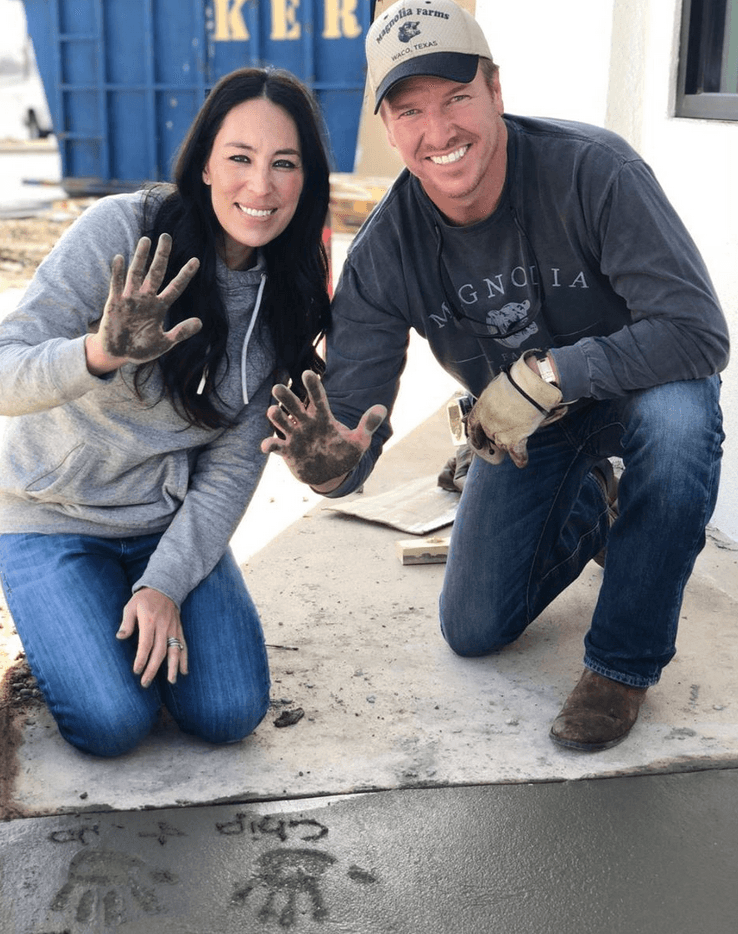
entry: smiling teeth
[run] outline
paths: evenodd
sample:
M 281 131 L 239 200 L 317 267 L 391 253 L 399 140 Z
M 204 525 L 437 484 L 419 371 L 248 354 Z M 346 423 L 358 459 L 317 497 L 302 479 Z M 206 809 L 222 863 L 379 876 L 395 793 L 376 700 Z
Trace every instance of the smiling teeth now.
M 272 215 L 277 209 L 258 210 L 245 207 L 238 205 L 241 211 L 249 216 L 256 217 L 266 217 Z
M 463 157 L 469 147 L 468 146 L 464 146 L 447 155 L 441 156 L 431 156 L 430 159 L 434 164 L 443 165 L 454 163 Z

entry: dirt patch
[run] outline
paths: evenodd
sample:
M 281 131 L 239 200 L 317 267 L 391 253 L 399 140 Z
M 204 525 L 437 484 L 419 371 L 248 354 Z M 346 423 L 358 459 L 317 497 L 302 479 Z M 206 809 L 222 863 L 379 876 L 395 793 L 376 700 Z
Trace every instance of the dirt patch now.
M 0 819 L 7 820 L 20 816 L 11 805 L 14 781 L 18 771 L 19 765 L 16 753 L 22 741 L 22 725 L 26 717 L 45 703 L 21 649 L 7 608 L 0 596 Z
M 24 288 L 31 279 L 37 267 L 49 252 L 64 231 L 94 199 L 71 199 L 54 203 L 52 207 L 36 216 L 25 218 L 0 218 L 0 292 L 13 288 Z
M 24 655 L 20 655 L 5 671 L 0 689 L 0 704 L 18 713 L 30 713 L 33 709 L 44 705 L 45 701 L 36 681 L 29 668 Z

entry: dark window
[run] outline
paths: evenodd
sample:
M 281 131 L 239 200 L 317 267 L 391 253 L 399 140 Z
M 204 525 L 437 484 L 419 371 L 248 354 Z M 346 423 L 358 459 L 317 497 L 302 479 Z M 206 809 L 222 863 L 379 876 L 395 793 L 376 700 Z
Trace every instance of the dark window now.
M 738 0 L 684 0 L 680 53 L 679 81 L 676 112 L 677 116 L 729 120 L 738 120 Z

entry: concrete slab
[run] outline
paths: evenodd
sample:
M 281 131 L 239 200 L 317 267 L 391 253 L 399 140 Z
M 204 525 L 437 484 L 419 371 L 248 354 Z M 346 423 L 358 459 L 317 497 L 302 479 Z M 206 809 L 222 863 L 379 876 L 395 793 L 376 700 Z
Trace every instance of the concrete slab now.
M 395 541 L 408 534 L 336 514 L 323 501 L 250 558 L 243 570 L 264 622 L 273 680 L 273 709 L 252 737 L 234 747 L 214 748 L 185 737 L 166 720 L 135 754 L 113 761 L 100 761 L 75 751 L 60 739 L 49 714 L 41 704 L 13 723 L 17 748 L 5 745 L 5 814 L 23 816 L 296 798 L 416 787 L 552 781 L 738 766 L 738 709 L 735 698 L 738 639 L 736 632 L 735 564 L 738 552 L 711 542 L 702 563 L 717 577 L 728 574 L 723 588 L 700 574 L 690 581 L 682 615 L 678 656 L 649 695 L 636 728 L 624 744 L 594 756 L 561 750 L 548 739 L 549 727 L 581 668 L 582 641 L 597 595 L 601 572 L 595 564 L 508 650 L 486 659 L 463 660 L 449 652 L 438 631 L 436 604 L 444 566 L 402 566 L 395 554 Z M 442 465 L 450 450 L 443 413 L 439 411 L 385 454 L 365 490 L 376 493 Z M 280 730 L 273 725 L 281 710 L 297 708 L 305 714 L 295 725 Z M 713 552 L 725 563 L 710 562 Z
M 105 814 L 73 814 L 0 824 L 0 930 L 5 934 L 246 934 L 265 931 L 340 932 L 347 934 L 541 934 L 545 932 L 572 934 L 685 934 L 692 931 L 734 934 L 738 907 L 734 868 L 738 859 L 737 772 L 712 772 L 588 781 L 395 791 L 338 798 Z

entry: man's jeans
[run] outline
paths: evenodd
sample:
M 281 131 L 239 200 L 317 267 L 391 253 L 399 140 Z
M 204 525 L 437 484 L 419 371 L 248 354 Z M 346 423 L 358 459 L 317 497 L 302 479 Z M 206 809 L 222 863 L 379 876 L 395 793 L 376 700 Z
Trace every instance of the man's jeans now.
M 684 588 L 705 540 L 705 529 L 716 503 L 723 438 L 718 376 L 707 379 L 672 383 L 612 400 L 588 403 L 529 438 L 529 466 L 520 470 L 507 458 L 498 467 L 474 457 L 452 532 L 440 610 L 442 633 L 453 650 L 463 656 L 478 656 L 493 652 L 514 641 L 557 595 L 576 579 L 587 563 L 607 545 L 604 576 L 585 645 L 584 666 L 607 677 L 634 686 L 652 686 L 673 656 Z M 603 492 L 591 473 L 592 465 L 606 456 L 621 456 L 626 467 L 619 486 L 619 516 L 610 532 Z
M 269 703 L 269 671 L 260 620 L 230 550 L 205 580 L 191 592 L 181 607 L 181 618 L 188 649 L 189 675 L 179 674 L 175 686 L 166 681 L 166 660 L 148 690 L 132 672 L 137 636 L 124 641 L 116 639 L 124 606 L 131 596 L 131 586 L 140 577 L 161 536 L 157 535 L 115 539 L 63 534 L 8 534 L 0 536 L 0 573 L 7 601 L 31 668 L 65 739 L 80 749 L 101 756 L 115 756 L 133 749 L 151 730 L 163 703 L 183 731 L 217 744 L 238 741 L 253 731 L 265 714 Z

